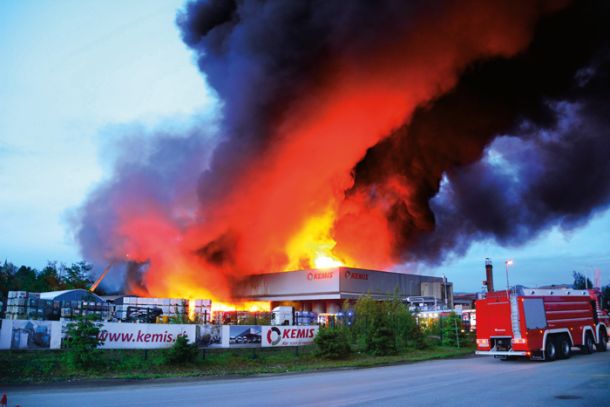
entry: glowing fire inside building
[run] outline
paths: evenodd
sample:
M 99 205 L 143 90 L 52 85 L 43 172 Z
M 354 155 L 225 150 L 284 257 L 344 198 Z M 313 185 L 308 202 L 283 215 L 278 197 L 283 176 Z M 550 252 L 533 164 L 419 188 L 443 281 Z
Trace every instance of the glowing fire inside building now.
M 216 309 L 268 309 L 271 304 L 294 300 L 304 308 L 331 310 L 362 288 L 394 291 L 387 278 L 399 285 L 402 294 L 425 295 L 423 275 L 403 277 L 371 271 L 442 264 L 445 259 L 466 253 L 470 244 L 481 240 L 520 245 L 549 228 L 583 224 L 609 200 L 599 185 L 607 185 L 609 147 L 605 131 L 609 115 L 598 107 L 608 105 L 607 94 L 596 90 L 607 88 L 609 34 L 604 1 L 511 1 L 411 2 L 397 1 L 304 2 L 194 1 L 179 11 L 177 22 L 182 38 L 219 102 L 212 121 L 194 118 L 193 125 L 147 137 L 136 137 L 139 155 L 118 144 L 113 173 L 91 193 L 73 221 L 82 256 L 100 269 L 110 263 L 115 264 L 106 282 L 123 292 L 144 297 L 211 299 Z M 352 270 L 368 275 L 368 281 L 344 277 Z M 278 288 L 274 293 L 255 288 L 257 282 Z M 293 293 L 278 282 L 294 278 Z M 333 275 L 332 279 L 306 279 L 309 274 Z M 579 186 L 577 192 L 565 194 L 565 185 Z M 315 294 L 315 285 L 331 284 Z

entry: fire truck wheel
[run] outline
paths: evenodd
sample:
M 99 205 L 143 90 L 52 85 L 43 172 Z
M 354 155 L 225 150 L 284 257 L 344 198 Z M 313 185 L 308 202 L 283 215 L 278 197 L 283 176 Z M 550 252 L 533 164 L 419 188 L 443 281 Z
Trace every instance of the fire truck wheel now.
M 581 347 L 582 352 L 586 354 L 591 354 L 594 350 L 595 346 L 593 338 L 590 332 L 587 332 L 584 343 Z
M 603 326 L 600 332 L 599 342 L 596 346 L 596 350 L 599 352 L 603 352 L 607 351 L 608 345 L 608 339 L 607 334 Z
M 552 337 L 548 337 L 546 341 L 545 349 L 544 353 L 545 357 L 545 361 L 553 361 L 556 359 L 557 355 L 557 349 L 556 344 L 553 338 Z
M 565 336 L 561 336 L 558 340 L 558 358 L 561 359 L 566 359 L 570 358 L 571 354 L 571 344 L 569 338 Z

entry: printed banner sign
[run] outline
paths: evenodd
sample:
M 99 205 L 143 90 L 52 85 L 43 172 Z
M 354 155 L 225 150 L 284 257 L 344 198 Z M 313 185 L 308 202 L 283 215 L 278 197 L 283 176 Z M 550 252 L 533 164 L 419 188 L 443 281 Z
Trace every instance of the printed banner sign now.
M 103 342 L 100 349 L 154 349 L 171 347 L 179 335 L 186 335 L 190 343 L 196 343 L 203 347 L 231 348 L 238 347 L 261 347 L 300 346 L 311 345 L 318 332 L 319 326 L 270 326 L 248 325 L 225 325 L 159 324 L 125 323 L 106 322 L 101 324 L 99 337 Z M 68 321 L 10 320 L 0 320 L 0 349 L 59 349 L 66 334 Z
M 200 347 L 211 347 L 209 348 L 218 347 L 216 348 L 222 347 L 223 340 L 222 327 L 221 325 L 216 325 L 207 324 L 203 325 L 198 325 L 199 330 L 197 333 L 197 345 Z
M 2 320 L 0 335 L 0 349 L 18 349 L 25 350 L 48 349 L 59 349 L 61 345 L 61 323 L 57 321 L 29 320 L 6 320 Z
M 105 322 L 101 328 L 99 338 L 105 342 L 98 348 L 105 349 L 148 349 L 167 348 L 171 347 L 179 335 L 184 335 L 188 337 L 190 343 L 196 342 L 196 325 L 182 324 L 163 324 L 119 323 Z
M 319 326 L 262 326 L 262 347 L 300 346 L 310 345 L 314 343 L 314 339 L 318 332 Z

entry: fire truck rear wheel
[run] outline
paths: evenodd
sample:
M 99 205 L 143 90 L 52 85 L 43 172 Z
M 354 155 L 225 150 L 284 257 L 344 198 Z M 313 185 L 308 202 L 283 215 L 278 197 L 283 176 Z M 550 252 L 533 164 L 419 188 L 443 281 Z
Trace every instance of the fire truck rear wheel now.
M 596 350 L 599 352 L 603 352 L 607 351 L 608 345 L 608 339 L 606 331 L 604 327 L 602 326 L 600 331 L 599 340 L 598 344 L 596 344 Z
M 595 346 L 592 334 L 589 332 L 587 332 L 585 337 L 585 341 L 582 347 L 581 348 L 582 352 L 586 354 L 590 354 L 594 352 Z
M 545 361 L 553 361 L 556 359 L 557 355 L 557 347 L 553 337 L 548 337 L 546 341 L 544 354 L 545 356 Z
M 566 359 L 570 358 L 571 354 L 571 345 L 570 341 L 568 337 L 564 335 L 563 335 L 558 338 L 557 344 L 558 342 L 558 358 L 561 359 Z

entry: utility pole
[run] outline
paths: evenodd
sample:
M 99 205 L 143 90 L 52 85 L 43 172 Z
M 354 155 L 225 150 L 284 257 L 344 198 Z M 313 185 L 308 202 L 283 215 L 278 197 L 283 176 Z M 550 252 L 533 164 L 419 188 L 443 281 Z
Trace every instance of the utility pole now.
M 508 267 L 513 264 L 513 260 L 511 259 L 505 261 L 506 271 L 506 287 L 507 297 L 509 297 L 509 291 L 510 289 L 508 271 Z

